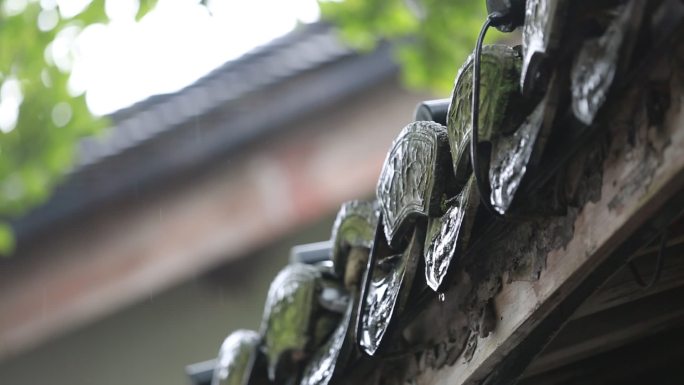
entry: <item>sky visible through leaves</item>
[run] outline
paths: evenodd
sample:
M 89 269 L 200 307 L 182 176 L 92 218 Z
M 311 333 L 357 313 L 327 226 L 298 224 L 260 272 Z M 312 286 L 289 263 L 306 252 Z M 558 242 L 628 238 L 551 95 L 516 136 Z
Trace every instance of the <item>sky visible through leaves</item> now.
M 102 133 L 108 125 L 107 114 L 153 95 L 177 91 L 223 63 L 292 30 L 299 23 L 316 21 L 320 15 L 315 0 L 252 0 L 248 1 L 220 0 L 202 4 L 196 0 L 0 0 L 0 254 L 7 255 L 13 248 L 14 238 L 8 222 L 44 201 L 77 159 L 76 149 L 79 138 Z
M 396 56 L 404 68 L 403 75 L 406 84 L 448 95 L 458 68 L 470 52 L 485 14 L 483 0 L 208 0 L 0 0 L 0 255 L 10 255 L 14 241 L 10 221 L 46 200 L 77 159 L 77 142 L 84 136 L 101 134 L 108 125 L 106 115 L 153 95 L 178 91 L 225 62 L 290 31 L 300 23 L 314 22 L 321 17 L 334 23 L 346 41 L 361 50 L 369 50 L 383 38 L 396 42 Z

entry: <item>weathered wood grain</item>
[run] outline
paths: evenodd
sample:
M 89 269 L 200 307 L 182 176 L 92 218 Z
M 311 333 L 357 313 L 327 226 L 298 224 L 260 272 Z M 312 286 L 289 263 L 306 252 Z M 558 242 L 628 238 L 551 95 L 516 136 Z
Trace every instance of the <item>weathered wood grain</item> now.
M 614 250 L 664 208 L 665 203 L 684 190 L 684 99 L 682 95 L 682 73 L 660 68 L 661 73 L 672 73 L 669 80 L 671 105 L 661 126 L 652 125 L 645 117 L 643 101 L 636 92 L 626 92 L 619 103 L 621 111 L 607 122 L 611 140 L 600 173 L 600 193 L 597 199 L 589 199 L 578 211 L 572 225 L 572 236 L 564 246 L 557 247 L 546 254 L 545 265 L 538 280 L 503 279 L 501 289 L 493 299 L 500 322 L 488 337 L 479 339 L 470 359 L 461 358 L 452 366 L 438 370 L 428 369 L 416 378 L 417 383 L 423 385 L 451 385 L 476 383 L 483 380 L 553 311 L 581 285 L 589 275 L 604 263 Z M 668 207 L 673 213 L 683 207 Z

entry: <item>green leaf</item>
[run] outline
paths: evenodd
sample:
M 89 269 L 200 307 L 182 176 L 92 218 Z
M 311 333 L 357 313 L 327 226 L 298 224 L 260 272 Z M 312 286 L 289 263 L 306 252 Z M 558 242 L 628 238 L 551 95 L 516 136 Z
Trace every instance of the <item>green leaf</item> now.
M 15 248 L 14 236 L 12 228 L 6 223 L 0 222 L 0 256 L 7 257 L 11 255 Z
M 2 12 L 0 7 L 0 88 L 8 81 L 12 81 L 13 96 L 7 99 L 16 101 L 17 120 L 14 126 L 1 127 L 0 136 L 0 253 L 5 254 L 12 250 L 14 242 L 12 232 L 7 223 L 11 219 L 22 215 L 32 208 L 48 199 L 52 191 L 72 166 L 78 141 L 85 136 L 93 135 L 109 124 L 106 119 L 93 116 L 88 109 L 84 95 L 73 97 L 68 92 L 68 83 L 70 75 L 68 68 L 58 68 L 49 55 L 51 43 L 59 36 L 66 34 L 77 34 L 87 26 L 108 21 L 105 9 L 105 0 L 92 0 L 81 12 L 67 19 L 60 18 L 56 27 L 48 31 L 39 31 L 37 21 L 42 9 L 39 1 L 29 1 L 22 13 L 10 15 Z M 138 16 L 142 16 L 155 5 L 156 0 L 141 0 Z M 61 110 L 61 118 L 56 123 L 52 112 Z
M 380 40 L 392 40 L 396 49 L 396 56 L 402 67 L 402 78 L 409 87 L 426 89 L 443 94 L 449 94 L 458 69 L 472 51 L 478 34 L 486 15 L 485 2 L 481 0 L 446 1 L 442 0 L 319 0 L 322 17 L 337 26 L 343 39 L 353 46 L 365 50 L 372 48 Z M 420 14 L 416 14 L 409 6 L 410 1 L 416 3 L 420 9 Z
M 153 9 L 156 4 L 156 0 L 139 0 L 139 5 L 138 10 L 135 17 L 137 21 L 138 21 L 152 9 Z

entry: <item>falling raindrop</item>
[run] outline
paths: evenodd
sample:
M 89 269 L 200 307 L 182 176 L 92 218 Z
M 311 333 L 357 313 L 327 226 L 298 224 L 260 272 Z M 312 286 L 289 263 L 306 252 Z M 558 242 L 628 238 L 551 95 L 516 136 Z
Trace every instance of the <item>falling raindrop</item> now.
M 72 110 L 69 104 L 65 102 L 60 102 L 53 108 L 51 116 L 54 124 L 58 127 L 63 127 L 67 125 L 71 121 L 72 115 Z

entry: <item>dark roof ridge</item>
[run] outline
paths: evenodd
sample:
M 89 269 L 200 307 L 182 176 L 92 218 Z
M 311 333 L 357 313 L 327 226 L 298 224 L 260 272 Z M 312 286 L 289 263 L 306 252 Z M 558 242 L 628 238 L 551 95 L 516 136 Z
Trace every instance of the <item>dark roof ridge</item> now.
M 176 91 L 167 93 L 154 95 L 106 115 L 115 122 L 125 119 L 131 115 L 147 109 L 155 104 L 162 103 L 168 99 L 183 93 L 190 89 L 202 86 L 227 72 L 234 70 L 239 66 L 246 64 L 258 57 L 289 46 L 304 38 L 308 37 L 313 34 L 328 33 L 331 28 L 330 24 L 325 22 L 313 22 L 315 23 L 300 24 L 293 30 L 286 34 L 264 44 L 260 45 L 237 57 L 228 61 L 205 74 L 192 83 Z
M 72 173 L 80 171 L 84 167 L 95 164 L 110 156 L 117 155 L 174 128 L 179 126 L 197 116 L 205 114 L 223 105 L 230 100 L 235 100 L 248 93 L 265 88 L 275 83 L 339 58 L 353 53 L 353 50 L 339 41 L 332 27 L 323 22 L 303 24 L 291 32 L 220 66 L 186 87 L 176 92 L 154 96 L 109 115 L 114 124 L 104 135 L 85 139 L 80 143 L 79 160 Z

